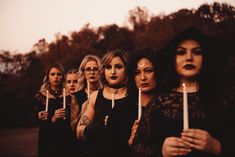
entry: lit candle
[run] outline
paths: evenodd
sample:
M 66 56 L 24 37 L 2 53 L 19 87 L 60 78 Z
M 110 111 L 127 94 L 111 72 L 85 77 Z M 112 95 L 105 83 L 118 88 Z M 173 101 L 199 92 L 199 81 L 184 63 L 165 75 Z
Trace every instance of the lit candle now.
M 63 88 L 63 107 L 65 110 L 66 106 L 66 99 L 65 88 Z
M 140 120 L 142 112 L 142 105 L 141 100 L 142 102 L 141 97 L 141 88 L 139 88 L 138 97 L 138 120 Z
M 114 94 L 112 94 L 112 110 L 114 108 L 115 104 Z
M 90 96 L 90 84 L 88 80 L 87 82 L 87 97 L 89 100 Z
M 183 82 L 182 87 L 183 85 L 183 129 L 188 129 L 189 128 L 188 113 L 188 105 L 187 90 L 186 86 Z
M 49 99 L 49 93 L 47 89 L 46 91 L 46 104 L 45 111 L 48 111 L 48 107 Z

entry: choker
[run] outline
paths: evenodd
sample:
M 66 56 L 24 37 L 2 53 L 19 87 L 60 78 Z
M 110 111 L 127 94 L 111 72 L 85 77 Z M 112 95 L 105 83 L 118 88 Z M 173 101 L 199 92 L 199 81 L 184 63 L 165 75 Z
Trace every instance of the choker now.
M 63 90 L 53 90 L 50 88 L 48 88 L 49 93 L 53 95 L 53 96 L 57 98 L 58 97 L 61 95 L 62 91 Z
M 120 94 L 124 94 L 122 93 L 126 92 L 126 89 L 128 88 L 122 88 L 126 86 L 124 86 L 119 88 L 115 88 L 108 86 L 107 85 L 107 89 L 108 93 L 115 94 L 113 95 Z M 111 91 L 111 89 L 112 89 L 112 90 Z
M 118 88 L 126 87 L 126 84 L 118 85 L 114 86 L 116 85 L 109 85 L 108 83 L 108 87 L 115 89 L 120 89 Z

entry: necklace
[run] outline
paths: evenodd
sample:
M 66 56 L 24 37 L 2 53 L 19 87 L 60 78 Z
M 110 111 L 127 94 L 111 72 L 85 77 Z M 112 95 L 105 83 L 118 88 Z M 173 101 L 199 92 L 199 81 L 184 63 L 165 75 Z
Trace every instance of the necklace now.
M 58 97 L 59 97 L 62 92 L 62 90 L 57 89 L 59 90 L 53 90 L 50 88 L 48 89 L 49 93 L 50 93 L 57 98 Z
M 126 87 L 116 88 L 112 88 L 108 86 L 107 87 L 107 92 L 115 95 L 118 94 L 122 94 L 126 92 Z

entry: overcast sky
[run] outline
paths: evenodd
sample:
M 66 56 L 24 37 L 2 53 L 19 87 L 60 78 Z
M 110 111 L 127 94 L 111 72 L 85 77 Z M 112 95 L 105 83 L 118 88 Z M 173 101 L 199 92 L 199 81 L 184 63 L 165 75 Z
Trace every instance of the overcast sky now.
M 187 8 L 189 9 L 196 8 L 204 3 L 212 4 L 215 0 L 0 0 L 0 50 L 8 50 L 18 52 L 26 52 L 30 51 L 33 45 L 40 39 L 45 38 L 49 43 L 53 40 L 56 33 L 60 32 L 62 34 L 69 35 L 70 32 L 77 31 L 86 24 L 90 23 L 91 27 L 95 28 L 102 25 L 115 23 L 121 26 L 125 25 L 127 23 L 128 11 L 138 6 L 142 6 L 147 8 L 151 14 L 157 15 L 161 12 L 168 14 L 182 8 Z M 217 0 L 217 2 L 225 2 L 234 6 L 235 6 L 235 0 Z

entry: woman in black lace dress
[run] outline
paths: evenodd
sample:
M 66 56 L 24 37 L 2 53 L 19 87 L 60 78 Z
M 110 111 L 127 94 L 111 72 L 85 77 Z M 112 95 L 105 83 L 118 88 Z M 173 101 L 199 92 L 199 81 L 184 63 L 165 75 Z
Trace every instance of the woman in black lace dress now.
M 134 53 L 131 58 L 128 67 L 129 76 L 128 83 L 128 89 L 130 97 L 132 97 L 133 108 L 134 110 L 133 112 L 135 120 L 134 124 L 132 128 L 132 133 L 128 141 L 131 146 L 132 150 L 132 156 L 137 156 L 141 157 L 150 156 L 154 156 L 156 152 L 153 143 L 154 141 L 150 138 L 151 131 L 149 127 L 147 127 L 150 120 L 149 113 L 152 107 L 156 105 L 156 94 L 160 87 L 162 76 L 156 55 L 154 52 L 146 48 L 147 49 L 142 49 Z M 140 119 L 138 119 L 138 91 L 139 87 L 141 90 L 141 98 L 142 114 Z
M 229 125 L 226 124 L 227 116 L 221 99 L 222 87 L 222 81 L 220 81 L 221 73 L 224 68 L 222 55 L 220 56 L 216 49 L 213 50 L 209 48 L 213 43 L 212 39 L 194 28 L 188 28 L 179 34 L 168 44 L 164 50 L 165 66 L 166 66 L 165 93 L 161 94 L 158 99 L 160 107 L 154 110 L 152 114 L 154 121 L 153 129 L 156 133 L 152 137 L 157 141 L 156 145 L 158 156 L 168 157 L 175 156 L 204 157 L 211 157 L 220 155 L 225 156 L 229 149 L 228 137 Z M 183 129 L 183 83 L 186 85 L 188 94 L 188 106 L 189 128 Z

